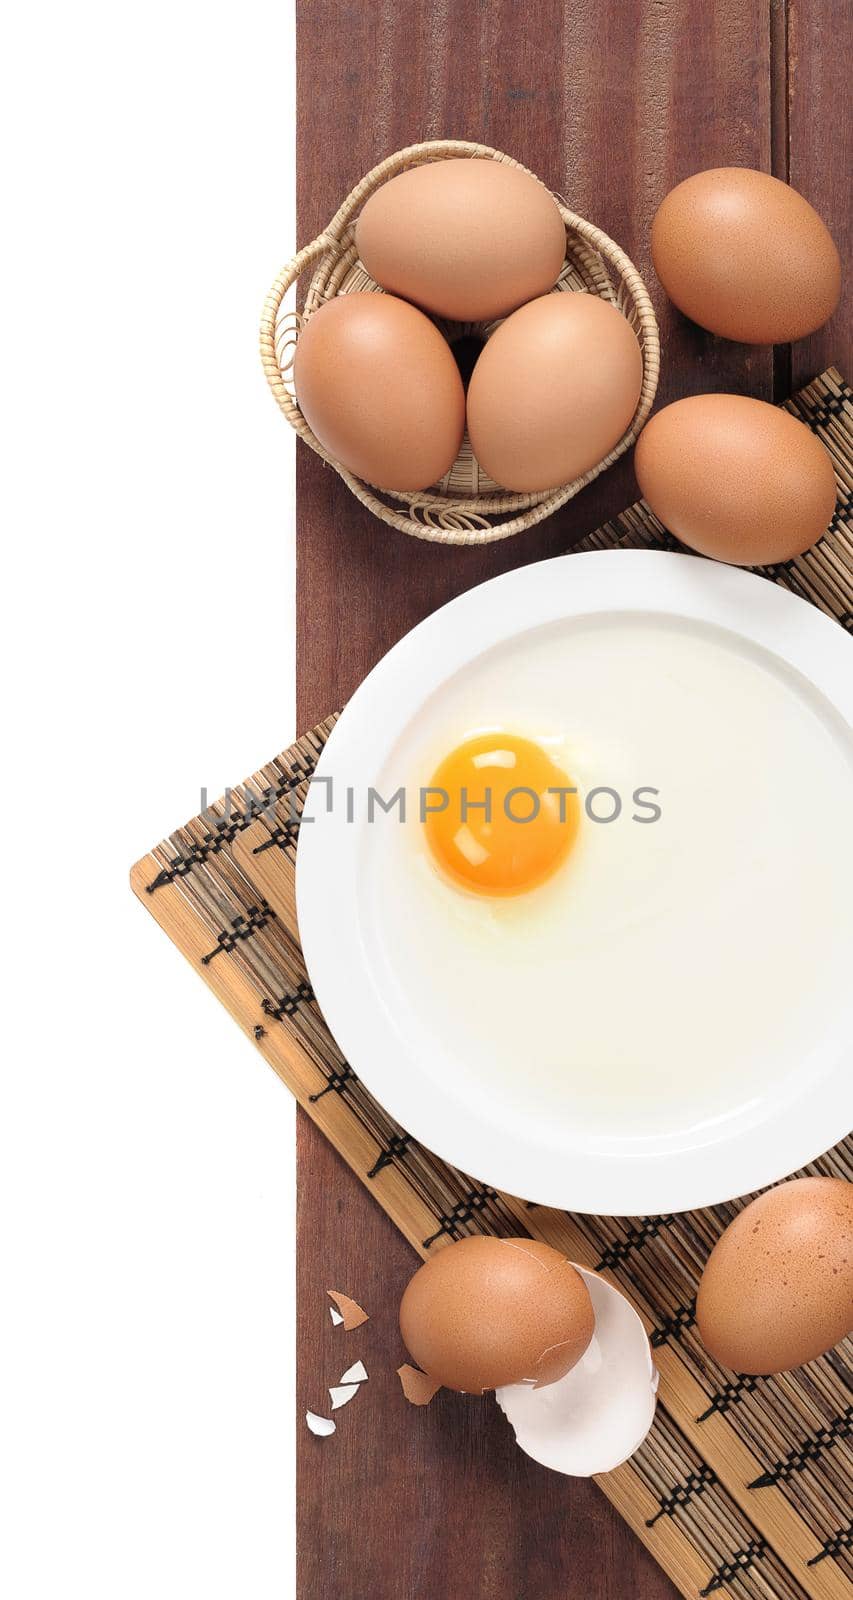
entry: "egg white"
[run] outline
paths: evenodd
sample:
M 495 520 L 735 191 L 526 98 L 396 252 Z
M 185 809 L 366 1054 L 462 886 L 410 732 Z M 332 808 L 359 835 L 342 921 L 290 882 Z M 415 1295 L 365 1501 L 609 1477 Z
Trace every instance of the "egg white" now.
M 362 917 L 383 992 L 408 1014 L 437 1073 L 451 1072 L 464 1098 L 501 1097 L 518 1117 L 565 1126 L 567 1137 L 606 1144 L 663 1135 L 676 1143 L 717 1136 L 723 1123 L 756 1120 L 769 1088 L 792 1093 L 804 1073 L 819 1076 L 824 1041 L 850 1024 L 849 972 L 853 946 L 853 735 L 808 684 L 775 658 L 721 630 L 661 617 L 615 615 L 538 628 L 487 654 L 440 689 L 415 716 L 376 784 L 383 796 L 405 787 L 408 815 L 376 816 L 363 858 Z M 483 730 L 517 733 L 540 743 L 584 796 L 602 784 L 621 794 L 622 814 L 610 824 L 583 820 L 571 854 L 549 881 L 526 894 L 498 900 L 467 893 L 443 877 L 428 849 L 418 814 L 418 792 L 455 745 Z M 635 822 L 637 788 L 657 789 L 660 821 Z

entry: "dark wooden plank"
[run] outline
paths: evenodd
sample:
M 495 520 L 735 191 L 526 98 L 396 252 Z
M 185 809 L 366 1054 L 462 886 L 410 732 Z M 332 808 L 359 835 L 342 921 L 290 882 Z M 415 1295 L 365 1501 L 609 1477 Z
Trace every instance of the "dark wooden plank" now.
M 358 0 L 302 0 L 298 7 L 298 242 L 312 238 L 361 174 L 392 149 L 431 136 L 471 137 L 501 147 L 527 164 L 621 243 L 648 278 L 662 322 L 664 401 L 693 390 L 726 389 L 772 397 L 773 354 L 711 340 L 667 306 L 650 270 L 648 245 L 650 218 L 667 188 L 691 171 L 716 163 L 770 166 L 770 7 L 733 0 L 680 0 L 652 5 L 643 0 L 536 1 L 416 0 L 363 4 Z M 512 1447 L 494 1407 L 444 1396 L 426 1412 L 409 1413 L 397 1393 L 394 1307 L 415 1261 L 391 1225 L 309 1124 L 299 1119 L 299 1410 L 319 1403 L 352 1354 L 364 1354 L 371 1382 L 344 1413 L 333 1441 L 317 1441 L 299 1430 L 298 1558 L 300 1600 L 375 1595 L 383 1600 L 569 1600 L 594 1593 L 596 1600 L 658 1600 L 675 1590 L 594 1487 L 538 1470 Z M 480 551 L 441 548 L 409 540 L 373 520 L 307 449 L 298 449 L 298 721 L 306 727 L 345 700 L 377 658 L 406 630 L 448 598 L 500 571 L 561 551 L 635 497 L 631 462 L 623 462 L 541 528 Z M 344 1345 L 332 1333 L 322 1301 L 327 1286 L 344 1287 L 367 1303 L 374 1320 Z
M 521 159 L 620 242 L 647 277 L 660 316 L 663 346 L 662 402 L 690 390 L 728 389 L 772 397 L 772 354 L 716 340 L 692 326 L 668 305 L 651 271 L 648 242 L 651 217 L 666 189 L 692 170 L 724 161 L 767 167 L 770 159 L 769 12 L 728 0 L 711 8 L 699 0 L 655 6 L 636 0 L 566 6 L 559 0 L 538 0 L 532 27 L 529 9 L 512 1 L 346 5 L 342 0 L 307 0 L 298 7 L 298 214 L 300 243 L 314 236 L 361 174 L 391 150 L 438 132 L 486 140 Z M 627 459 L 542 526 L 500 544 L 466 551 L 407 540 L 371 517 L 306 450 L 298 451 L 298 697 L 300 726 L 308 725 L 351 694 L 366 671 L 406 629 L 455 594 L 509 567 L 557 553 L 629 502 L 637 488 Z
M 853 209 L 850 202 L 853 167 L 853 119 L 850 114 L 850 80 L 853 55 L 853 13 L 848 0 L 788 0 L 787 15 L 788 68 L 785 80 L 787 118 L 789 182 L 813 204 L 828 226 L 839 249 L 845 275 L 841 304 L 825 327 L 792 348 L 791 389 L 799 388 L 832 364 L 848 376 L 853 369 L 853 297 L 848 272 L 853 255 Z

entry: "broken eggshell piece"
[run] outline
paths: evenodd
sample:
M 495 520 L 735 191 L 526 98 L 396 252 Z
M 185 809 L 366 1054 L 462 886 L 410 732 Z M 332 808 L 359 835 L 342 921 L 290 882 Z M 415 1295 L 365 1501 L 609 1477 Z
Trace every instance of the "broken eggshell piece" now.
M 331 1407 L 333 1411 L 339 1409 L 350 1401 L 358 1391 L 359 1385 L 354 1383 L 329 1387 L 329 1393 L 331 1401 Z
M 337 1311 L 338 1317 L 332 1316 L 333 1323 L 339 1326 L 341 1321 L 345 1331 L 352 1331 L 370 1319 L 368 1315 L 359 1304 L 350 1297 L 340 1291 L 329 1289 L 326 1294 L 333 1303 L 334 1310 Z
M 514 1430 L 519 1447 L 538 1463 L 569 1476 L 586 1477 L 613 1470 L 634 1454 L 648 1434 L 654 1418 L 658 1378 L 646 1332 L 638 1315 L 624 1295 L 597 1274 L 575 1264 L 588 1290 L 595 1314 L 595 1328 L 591 1341 L 578 1362 L 560 1380 L 539 1388 L 529 1381 L 497 1388 L 496 1398 Z
M 414 1406 L 423 1406 L 429 1404 L 442 1385 L 409 1363 L 404 1363 L 397 1370 L 403 1394 L 406 1400 Z
M 360 1360 L 350 1366 L 340 1378 L 340 1385 L 359 1384 L 368 1380 L 368 1374 L 364 1366 L 363 1362 Z
M 338 1409 L 348 1403 L 354 1396 L 363 1382 L 367 1381 L 368 1375 L 363 1363 L 359 1360 L 348 1368 L 341 1377 L 338 1385 L 329 1388 L 329 1392 L 333 1411 Z
M 308 1410 L 305 1415 L 306 1424 L 311 1432 L 318 1437 L 329 1437 L 336 1431 L 336 1424 L 333 1420 L 321 1416 Z

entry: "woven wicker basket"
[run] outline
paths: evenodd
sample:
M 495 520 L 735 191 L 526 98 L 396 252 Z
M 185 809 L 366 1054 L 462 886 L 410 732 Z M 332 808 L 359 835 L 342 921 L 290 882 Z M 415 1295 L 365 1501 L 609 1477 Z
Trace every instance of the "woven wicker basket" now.
M 430 491 L 406 493 L 379 491 L 355 476 L 327 453 L 303 419 L 292 389 L 292 365 L 299 331 L 317 308 L 336 295 L 359 291 L 382 292 L 358 259 L 354 242 L 355 222 L 367 198 L 394 175 L 423 162 L 469 156 L 521 166 L 501 152 L 470 142 L 443 140 L 414 145 L 393 154 L 369 172 L 351 192 L 323 232 L 292 259 L 278 276 L 264 303 L 260 338 L 263 366 L 274 397 L 293 429 L 343 478 L 357 498 L 386 523 L 418 538 L 450 544 L 478 545 L 508 537 L 543 520 L 581 490 L 632 445 L 649 414 L 656 393 L 659 371 L 659 340 L 655 316 L 645 284 L 627 256 L 601 230 L 569 211 L 555 195 L 567 232 L 566 260 L 554 291 L 593 292 L 617 306 L 635 328 L 643 353 L 643 383 L 638 407 L 628 431 L 604 459 L 578 479 L 555 490 L 525 494 L 507 493 L 487 478 L 474 458 L 466 435 L 459 456 L 447 476 Z M 283 309 L 285 295 L 307 269 L 313 269 L 301 312 Z M 495 325 L 438 323 L 450 340 L 466 335 L 487 336 Z

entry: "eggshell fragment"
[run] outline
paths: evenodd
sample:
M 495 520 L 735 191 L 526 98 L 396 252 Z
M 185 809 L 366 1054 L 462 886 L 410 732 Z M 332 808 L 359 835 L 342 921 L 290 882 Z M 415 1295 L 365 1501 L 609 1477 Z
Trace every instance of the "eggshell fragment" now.
M 555 200 L 540 181 L 521 169 L 489 159 L 461 158 L 420 164 L 385 183 L 367 201 L 356 224 L 356 246 L 362 262 L 376 283 L 440 316 L 459 321 L 489 321 L 552 288 L 559 274 L 566 252 L 566 230 Z
M 348 1368 L 342 1376 L 340 1380 L 341 1384 L 358 1384 L 368 1380 L 368 1374 L 364 1366 L 363 1362 L 359 1360 Z
M 836 507 L 836 483 L 831 457 L 813 432 L 790 414 L 765 402 L 741 396 L 716 393 L 687 397 L 656 412 L 641 434 L 635 448 L 635 470 L 642 494 L 660 521 L 685 544 L 707 556 L 739 565 L 761 565 L 788 560 L 810 548 L 826 530 Z
M 833 313 L 840 297 L 841 273 L 839 254 L 824 223 L 807 201 L 788 185 L 765 173 L 731 166 L 697 173 L 676 186 L 664 199 L 653 221 L 651 239 L 654 267 L 668 295 L 685 314 L 706 329 L 730 339 L 754 344 L 774 344 L 798 339 L 820 327 Z
M 332 1410 L 336 1410 L 347 1404 L 358 1391 L 359 1385 L 355 1383 L 329 1387 Z
M 526 1383 L 497 1388 L 496 1399 L 514 1429 L 518 1446 L 542 1465 L 570 1476 L 585 1477 L 613 1470 L 636 1452 L 651 1428 L 655 1411 L 658 1380 L 647 1335 L 640 1319 L 624 1295 L 599 1276 L 578 1265 L 576 1269 L 589 1293 L 595 1316 L 595 1330 L 588 1347 L 575 1366 L 557 1382 L 541 1389 Z
M 412 1405 L 421 1406 L 429 1404 L 432 1399 L 441 1386 L 441 1384 L 410 1364 L 406 1363 L 400 1366 L 397 1370 L 404 1396 Z
M 328 1437 L 336 1431 L 336 1423 L 332 1420 L 308 1411 L 305 1415 L 306 1424 L 311 1432 L 317 1437 Z
M 345 1331 L 351 1331 L 369 1320 L 368 1315 L 354 1300 L 341 1292 L 327 1289 L 328 1296 L 334 1303 L 342 1320 Z
M 830 1349 L 853 1330 L 853 1185 L 839 1178 L 811 1177 L 788 1181 L 763 1193 L 736 1216 L 717 1242 L 704 1269 L 697 1298 L 697 1325 L 704 1345 L 716 1361 L 738 1373 L 764 1375 L 795 1369 Z
M 639 342 L 630 324 L 612 304 L 590 293 L 557 292 L 524 305 L 495 330 L 479 356 L 469 383 L 467 409 L 469 437 L 475 456 L 487 474 L 506 489 L 521 492 L 541 491 L 567 484 L 601 462 L 625 434 L 636 411 L 642 385 L 643 365 Z
M 400 1309 L 400 1327 L 404 1342 L 419 1367 L 440 1384 L 459 1391 L 480 1394 L 499 1385 L 528 1379 L 541 1384 L 553 1383 L 578 1361 L 592 1335 L 594 1317 L 589 1293 L 577 1272 L 557 1250 L 532 1240 L 472 1236 L 443 1248 L 415 1273 L 403 1296 Z
M 447 341 L 423 313 L 398 298 L 378 293 L 339 294 L 311 315 L 298 337 L 294 363 L 294 381 L 298 404 L 313 433 L 333 459 L 370 484 L 388 490 L 419 490 L 438 482 L 449 469 L 459 451 L 464 427 L 464 393 L 461 377 Z

